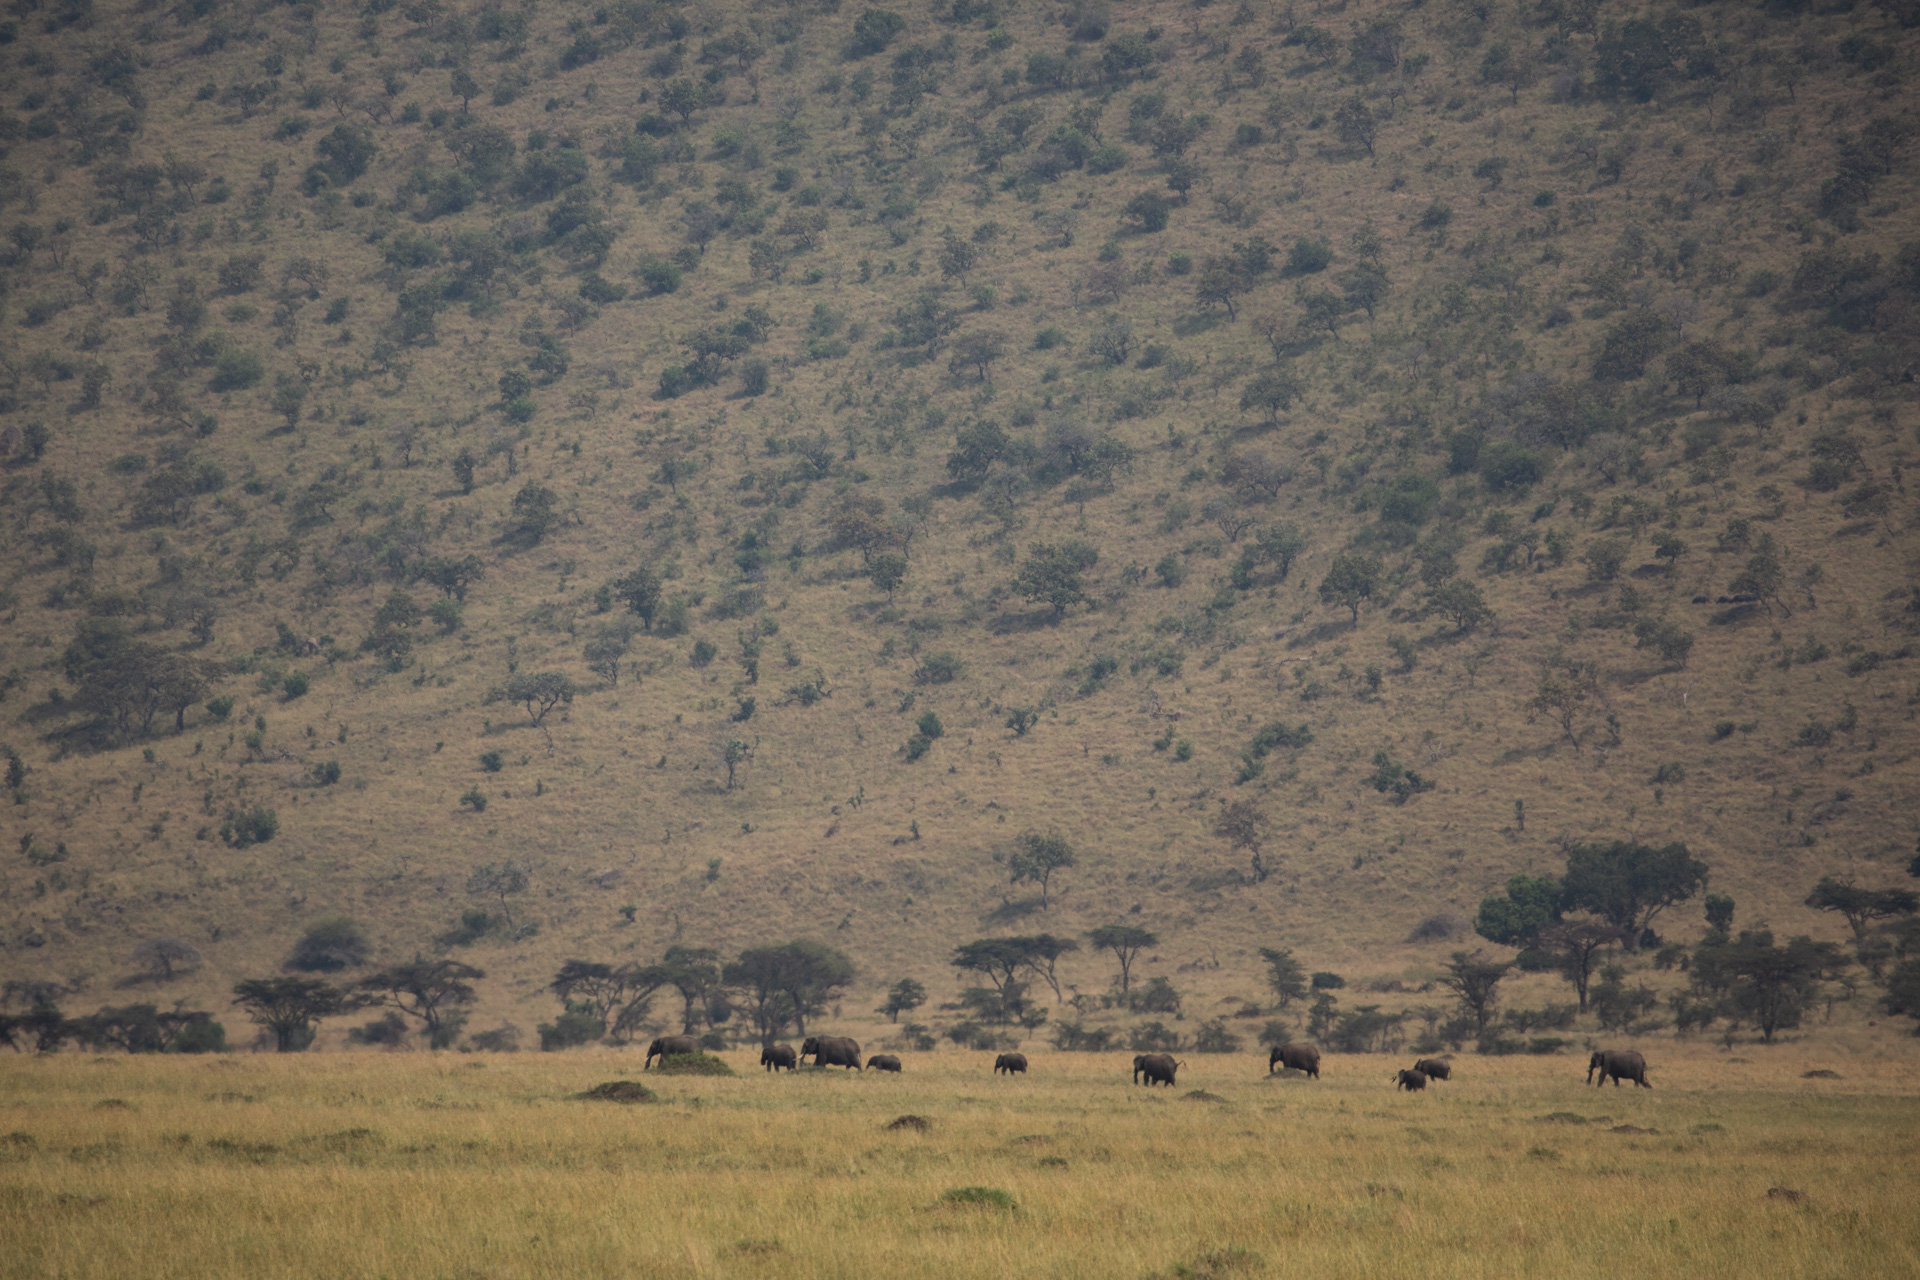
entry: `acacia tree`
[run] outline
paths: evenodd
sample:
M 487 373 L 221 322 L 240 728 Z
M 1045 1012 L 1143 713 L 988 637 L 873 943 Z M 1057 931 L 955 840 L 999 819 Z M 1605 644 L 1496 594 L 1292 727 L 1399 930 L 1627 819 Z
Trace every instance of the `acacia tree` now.
M 683 1002 L 682 1021 L 684 1034 L 692 1034 L 702 1011 L 722 988 L 722 975 L 718 952 L 711 948 L 676 946 L 667 948 L 660 965 L 654 967 L 655 973 L 665 985 L 673 986 Z
M 1770 930 L 1743 931 L 1736 940 L 1701 946 L 1696 953 L 1696 967 L 1705 966 L 1707 981 L 1730 989 L 1733 1006 L 1753 1022 L 1769 1045 L 1778 1031 L 1798 1026 L 1807 1007 L 1814 1001 L 1820 979 L 1836 976 L 1850 964 L 1834 942 L 1814 942 L 1804 935 L 1793 938 L 1784 946 L 1776 945 Z
M 1229 840 L 1231 850 L 1249 849 L 1251 854 L 1251 866 L 1258 881 L 1264 882 L 1270 872 L 1262 860 L 1260 847 L 1264 840 L 1268 818 L 1264 810 L 1250 800 L 1236 800 L 1226 805 L 1216 822 L 1214 833 Z
M 562 701 L 571 704 L 577 691 L 576 687 L 568 676 L 558 670 L 510 677 L 505 690 L 505 697 L 510 701 L 523 704 L 527 710 L 533 725 L 539 726 L 550 711 Z
M 1029 964 L 1031 938 L 1015 937 L 980 939 L 957 947 L 950 963 L 963 972 L 979 973 L 987 979 L 1004 999 L 1020 971 Z
M 925 1004 L 928 997 L 924 985 L 911 978 L 903 978 L 891 987 L 884 1003 L 877 1011 L 886 1015 L 890 1022 L 897 1023 L 901 1014 L 909 1013 Z
M 563 963 L 549 987 L 566 1005 L 582 1007 L 604 1026 L 616 1008 L 627 1001 L 635 971 L 631 966 L 616 967 L 603 963 L 569 959 Z
M 844 953 L 820 943 L 804 940 L 796 940 L 770 950 L 773 963 L 769 976 L 775 990 L 785 996 L 800 1036 L 806 1036 L 806 1019 L 823 1011 L 840 989 L 852 981 L 855 970 L 853 963 Z
M 324 980 L 283 977 L 244 980 L 233 987 L 234 996 L 252 1021 L 273 1033 L 277 1053 L 300 1052 L 311 1044 L 315 1034 L 314 1022 L 340 1012 L 346 1007 L 344 993 Z
M 1051 875 L 1076 866 L 1077 858 L 1070 844 L 1055 831 L 1044 834 L 1029 832 L 1020 836 L 1017 850 L 1009 859 L 1009 878 L 1012 885 L 1030 881 L 1038 884 L 1042 891 L 1042 909 L 1048 911 Z
M 723 969 L 723 980 L 728 987 L 742 994 L 747 999 L 747 1011 L 763 1045 L 771 1045 L 796 1018 L 792 1003 L 781 984 L 781 977 L 786 961 L 783 947 L 763 947 L 746 949 Z
M 1556 969 L 1575 986 L 1580 1012 L 1588 1009 L 1590 980 L 1599 967 L 1599 955 L 1604 948 L 1626 940 L 1626 932 L 1617 926 L 1601 921 L 1563 921 L 1548 926 L 1539 932 L 1534 945 L 1553 959 Z
M 1268 984 L 1275 994 L 1278 1009 L 1284 1010 L 1295 1000 L 1305 997 L 1308 989 L 1308 980 L 1304 967 L 1294 958 L 1290 949 L 1261 948 L 1259 954 L 1268 967 Z
M 523 893 L 530 885 L 530 864 L 509 859 L 498 863 L 481 864 L 470 874 L 466 888 L 469 893 L 494 896 L 500 903 L 502 919 L 510 932 L 515 927 L 508 900 L 510 896 Z
M 1094 947 L 1113 952 L 1120 967 L 1120 985 L 1123 997 L 1129 992 L 1131 964 L 1142 950 L 1157 945 L 1159 940 L 1156 934 L 1149 930 L 1135 926 L 1116 924 L 1094 928 L 1087 936 Z
M 1858 943 L 1865 941 L 1867 928 L 1873 920 L 1912 915 L 1920 910 L 1920 894 L 1904 889 L 1869 890 L 1824 875 L 1805 900 L 1805 905 L 1814 909 L 1839 913 L 1846 919 Z
M 1056 971 L 1057 962 L 1063 956 L 1080 949 L 1077 941 L 1048 934 L 1039 934 L 1027 939 L 1028 947 L 1026 966 L 1029 972 L 1047 982 L 1055 994 L 1057 1003 L 1064 998 Z
M 203 960 L 202 953 L 188 942 L 175 938 L 158 938 L 142 943 L 133 950 L 132 959 L 147 970 L 146 976 L 150 981 L 161 982 L 171 981 L 177 974 L 199 968 Z
M 1454 993 L 1464 1012 L 1474 1020 L 1477 1033 L 1483 1035 L 1497 1000 L 1497 987 L 1512 967 L 1511 962 L 1490 962 L 1479 959 L 1479 953 L 1455 951 L 1447 967 L 1447 975 L 1440 980 L 1442 985 Z
M 473 1004 L 477 997 L 471 983 L 485 976 L 482 970 L 451 959 L 429 960 L 417 955 L 413 961 L 390 966 L 372 974 L 355 984 L 361 1003 L 373 1007 L 388 1007 L 421 1022 L 428 1036 L 431 1049 L 449 1048 L 466 1019 L 465 1006 Z
M 1563 662 L 1548 665 L 1543 669 L 1535 696 L 1529 704 L 1529 713 L 1546 715 L 1561 727 L 1564 735 L 1575 747 L 1577 755 L 1583 749 L 1576 727 L 1587 701 L 1599 692 L 1598 672 L 1593 663 Z

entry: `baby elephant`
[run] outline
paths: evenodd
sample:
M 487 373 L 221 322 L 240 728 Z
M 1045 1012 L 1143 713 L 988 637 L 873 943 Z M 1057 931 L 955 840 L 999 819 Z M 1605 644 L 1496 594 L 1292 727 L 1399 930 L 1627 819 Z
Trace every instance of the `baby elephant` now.
M 868 1057 L 865 1068 L 879 1070 L 894 1073 L 900 1073 L 902 1069 L 900 1060 L 897 1056 L 890 1054 L 879 1054 Z
M 764 1046 L 760 1061 L 767 1072 L 774 1073 L 783 1068 L 792 1072 L 796 1066 L 796 1054 L 790 1045 L 781 1044 Z
M 1028 1067 L 1027 1057 L 1023 1054 L 1015 1052 L 999 1054 L 993 1070 L 995 1074 L 1005 1073 L 1009 1075 L 1016 1073 L 1026 1074 Z
M 1404 1089 L 1409 1092 L 1425 1090 L 1429 1077 L 1423 1072 L 1415 1069 L 1401 1069 L 1396 1076 L 1397 1088 Z
M 1431 1080 L 1445 1081 L 1450 1079 L 1451 1064 L 1442 1058 L 1423 1058 L 1415 1063 L 1412 1069 L 1425 1075 Z

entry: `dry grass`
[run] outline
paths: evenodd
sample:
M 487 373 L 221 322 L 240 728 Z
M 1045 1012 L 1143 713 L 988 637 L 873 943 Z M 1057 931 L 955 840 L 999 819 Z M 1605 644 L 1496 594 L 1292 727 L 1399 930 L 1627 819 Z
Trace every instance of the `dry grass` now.
M 1191 1058 L 1176 1090 L 1132 1089 L 1122 1057 L 1040 1056 L 1029 1079 L 992 1079 L 983 1055 L 913 1055 L 903 1077 L 812 1072 L 770 1080 L 737 1053 L 742 1079 L 650 1079 L 662 1103 L 633 1109 L 574 1098 L 584 1086 L 636 1070 L 628 1055 L 0 1060 L 6 1103 L 0 1165 L 6 1241 L 0 1275 L 25 1277 L 434 1276 L 1002 1276 L 1311 1275 L 1319 1277 L 1704 1275 L 1891 1276 L 1920 1269 L 1920 1231 L 1913 1218 L 1915 1083 L 1901 1063 L 1828 1054 L 1841 1080 L 1801 1080 L 1802 1057 L 1733 1065 L 1711 1052 L 1666 1051 L 1654 1061 L 1654 1091 L 1584 1089 L 1576 1060 L 1463 1060 L 1455 1080 L 1416 1097 L 1392 1093 L 1385 1058 L 1331 1058 L 1322 1082 L 1266 1081 L 1253 1057 Z M 887 1130 L 903 1111 L 930 1117 L 930 1130 Z M 989 1195 L 945 1196 L 967 1186 L 1008 1193 L 1011 1211 Z M 1803 1203 L 1768 1195 L 1775 1186 L 1807 1193 Z M 1201 1103 L 1182 1096 L 1201 1087 L 1224 1101 Z

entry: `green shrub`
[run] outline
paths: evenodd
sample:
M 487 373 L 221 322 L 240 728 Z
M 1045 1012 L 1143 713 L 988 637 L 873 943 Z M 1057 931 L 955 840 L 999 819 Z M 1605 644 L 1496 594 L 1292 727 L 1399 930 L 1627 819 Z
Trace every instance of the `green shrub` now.
M 476 813 L 483 812 L 488 805 L 488 796 L 476 786 L 460 797 L 461 804 L 467 807 Z
M 504 763 L 504 757 L 501 751 L 494 750 L 480 754 L 479 763 L 483 770 L 490 773 L 496 773 L 502 770 Z
M 663 1074 L 672 1075 L 716 1076 L 735 1076 L 735 1072 L 724 1060 L 706 1053 L 664 1055 L 654 1069 Z
M 304 696 L 309 690 L 309 678 L 303 673 L 295 671 L 289 673 L 283 678 L 282 687 L 286 700 L 292 700 Z
M 257 353 L 240 349 L 230 349 L 219 356 L 215 364 L 215 372 L 209 384 L 214 391 L 230 391 L 244 389 L 260 382 L 265 375 L 265 363 Z
M 965 1206 L 975 1206 L 1013 1211 L 1017 1210 L 1017 1204 L 1013 1196 L 1005 1190 L 982 1186 L 966 1186 L 946 1190 L 941 1197 L 942 1203 Z
M 263 806 L 256 806 L 250 809 L 233 811 L 222 825 L 220 835 L 223 842 L 234 848 L 244 848 L 272 840 L 277 833 L 278 827 L 276 811 Z

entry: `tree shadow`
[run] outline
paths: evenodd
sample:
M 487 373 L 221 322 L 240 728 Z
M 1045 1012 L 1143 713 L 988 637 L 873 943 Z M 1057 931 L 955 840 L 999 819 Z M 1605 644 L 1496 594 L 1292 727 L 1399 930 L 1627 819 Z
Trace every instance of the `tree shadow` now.
M 989 628 L 992 634 L 1001 635 L 1036 632 L 1057 624 L 1059 619 L 1051 609 L 1041 609 L 1036 611 L 1005 613 L 1001 614 L 990 623 Z
M 980 917 L 983 924 L 992 925 L 1009 924 L 1043 911 L 1041 899 L 1036 897 L 1016 901 L 1007 899 L 999 906 L 984 914 Z
M 1336 619 L 1318 624 L 1310 629 L 1291 636 L 1286 644 L 1289 649 L 1295 649 L 1333 638 L 1356 629 L 1356 625 L 1351 619 L 1343 620 Z

